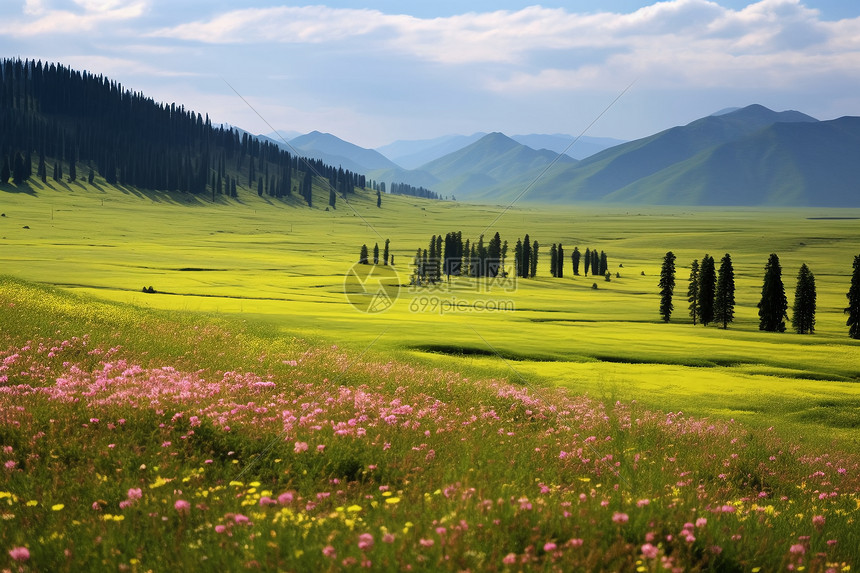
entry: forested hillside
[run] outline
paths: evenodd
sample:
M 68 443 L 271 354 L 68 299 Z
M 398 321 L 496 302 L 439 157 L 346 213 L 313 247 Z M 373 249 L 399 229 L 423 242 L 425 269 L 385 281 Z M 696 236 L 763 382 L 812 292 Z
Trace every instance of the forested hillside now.
M 322 177 L 342 196 L 368 185 L 365 176 L 328 165 L 318 160 L 299 158 L 268 141 L 262 141 L 230 127 L 213 125 L 209 117 L 175 104 L 158 103 L 103 76 L 74 70 L 61 65 L 5 58 L 0 63 L 0 184 L 25 184 L 31 178 L 73 181 L 85 179 L 91 182 L 97 173 L 108 183 L 145 189 L 186 193 L 236 196 L 239 185 L 259 194 L 280 198 L 295 194 L 311 204 L 313 176 Z

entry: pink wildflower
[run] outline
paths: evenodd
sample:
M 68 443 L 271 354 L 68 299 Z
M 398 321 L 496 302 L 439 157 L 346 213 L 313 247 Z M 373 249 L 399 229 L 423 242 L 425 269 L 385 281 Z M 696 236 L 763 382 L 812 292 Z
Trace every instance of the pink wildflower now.
M 385 533 L 382 538 L 382 541 L 389 544 L 394 542 L 395 538 L 395 536 L 391 533 Z
M 17 462 L 13 460 L 8 460 L 4 465 L 6 469 L 10 470 L 14 469 L 17 464 Z
M 364 533 L 359 535 L 359 539 L 358 544 L 359 549 L 364 550 L 372 548 L 374 544 L 374 540 L 372 534 L 368 533 Z
M 278 504 L 285 505 L 291 503 L 293 500 L 293 492 L 284 492 L 278 496 Z
M 139 488 L 130 488 L 127 493 L 127 496 L 129 500 L 136 500 L 141 498 L 142 496 L 142 490 Z
M 612 520 L 614 523 L 621 524 L 627 523 L 629 521 L 629 517 L 626 513 L 616 512 L 612 515 Z
M 430 539 L 421 538 L 418 543 L 423 547 L 431 547 L 435 544 L 434 540 Z
M 820 529 L 825 523 L 825 517 L 822 515 L 816 515 L 812 518 L 812 522 L 815 527 Z
M 543 548 L 545 552 L 551 552 L 556 550 L 557 549 L 557 545 L 555 543 L 551 542 L 547 542 L 544 546 Z
M 300 442 L 296 441 L 295 444 L 294 449 L 295 453 L 301 453 L 308 450 L 309 445 L 305 442 Z
M 174 503 L 174 507 L 177 511 L 182 512 L 188 512 L 190 509 L 190 503 L 185 500 L 179 499 Z
M 794 544 L 789 549 L 790 553 L 794 554 L 798 554 L 802 555 L 805 554 L 806 550 L 805 546 L 801 544 Z
M 648 499 L 641 499 L 637 501 L 637 507 L 644 507 L 650 504 L 650 500 Z
M 704 527 L 707 523 L 707 518 L 701 517 L 696 520 L 695 525 L 695 526 L 699 528 Z
M 583 545 L 583 539 L 579 538 L 572 538 L 568 543 L 570 546 L 575 547 L 579 547 Z
M 641 551 L 643 556 L 648 559 L 653 559 L 657 557 L 659 551 L 657 547 L 650 543 L 642 544 Z
M 502 559 L 503 563 L 507 565 L 511 565 L 516 563 L 516 554 L 514 553 L 509 553 Z
M 30 557 L 30 553 L 27 547 L 15 547 L 9 551 L 9 554 L 14 561 L 27 561 Z
M 250 520 L 249 519 L 248 517 L 242 514 L 236 514 L 234 517 L 234 522 L 238 524 L 248 524 Z
M 227 529 L 225 525 L 221 524 L 215 526 L 215 532 L 220 534 L 224 533 Z
M 324 556 L 332 559 L 336 559 L 337 555 L 336 551 L 333 546 L 329 545 L 326 545 L 322 550 L 322 552 Z

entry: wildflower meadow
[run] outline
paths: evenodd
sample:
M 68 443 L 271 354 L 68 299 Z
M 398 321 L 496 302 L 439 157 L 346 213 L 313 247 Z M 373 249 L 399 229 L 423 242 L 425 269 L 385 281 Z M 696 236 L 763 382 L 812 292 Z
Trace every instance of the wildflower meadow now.
M 731 420 L 709 419 L 641 407 L 635 400 L 612 402 L 566 390 L 478 376 L 303 339 L 286 338 L 244 323 L 160 313 L 85 300 L 18 281 L 0 282 L 0 571 L 306 571 L 317 570 L 466 571 L 851 571 L 860 561 L 860 454 L 802 444 L 778 427 L 752 428 Z

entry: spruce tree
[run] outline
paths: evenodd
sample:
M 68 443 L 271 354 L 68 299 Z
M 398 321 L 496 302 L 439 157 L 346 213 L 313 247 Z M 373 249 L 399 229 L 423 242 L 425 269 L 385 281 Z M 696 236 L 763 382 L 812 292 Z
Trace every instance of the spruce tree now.
M 532 257 L 531 256 L 531 246 L 530 239 L 528 234 L 526 234 L 523 241 L 521 274 L 522 278 L 528 278 L 529 276 L 530 266 Z
M 573 274 L 578 277 L 579 274 L 579 268 L 580 264 L 581 254 L 578 247 L 574 247 L 574 250 L 571 255 L 572 266 Z
M 378 266 L 379 262 L 379 255 L 380 253 L 378 243 L 375 243 L 373 251 L 373 264 Z
M 793 307 L 792 310 L 792 325 L 795 331 L 799 334 L 810 334 L 814 333 L 816 305 L 816 292 L 815 279 L 813 274 L 805 263 L 801 265 L 798 273 Z
M 11 173 L 8 157 L 4 155 L 2 167 L 0 167 L 0 184 L 4 184 L 8 183 L 9 177 L 10 179 Z
M 522 274 L 523 246 L 522 241 L 519 237 L 515 246 L 515 275 L 521 278 Z
M 377 191 L 377 199 L 376 206 L 379 208 L 381 208 L 382 198 L 381 193 L 378 189 Z
M 781 268 L 778 256 L 772 252 L 766 265 L 763 283 L 761 300 L 758 304 L 760 321 L 759 326 L 760 330 L 774 332 L 784 332 L 787 315 L 787 300 L 781 274 Z
M 601 251 L 599 260 L 600 264 L 600 274 L 605 275 L 608 271 L 608 259 L 606 253 L 603 251 Z
M 733 322 L 735 299 L 734 293 L 735 289 L 733 267 L 730 254 L 726 253 L 722 259 L 716 286 L 714 306 L 714 316 L 715 322 L 722 323 L 723 328 L 726 329 L 728 324 Z
M 563 267 L 564 269 L 564 251 L 561 243 L 559 242 L 557 252 L 557 277 L 563 278 L 564 274 Z
M 589 248 L 586 248 L 586 250 L 584 256 L 584 276 L 588 276 L 589 269 L 591 262 L 591 253 Z
M 535 240 L 533 243 L 531 253 L 531 262 L 529 276 L 533 278 L 536 276 L 538 261 L 538 256 L 539 246 L 538 241 Z
M 368 249 L 365 243 L 361 247 L 360 252 L 359 263 L 362 264 L 368 264 Z
M 383 261 L 384 265 L 388 265 L 389 263 L 389 249 L 390 241 L 391 240 L 387 239 L 385 241 L 383 255 Z
M 846 324 L 849 328 L 849 336 L 854 339 L 860 339 L 860 255 L 856 255 L 853 264 L 853 273 L 850 287 L 847 294 L 848 302 L 848 306 L 844 311 L 849 315 Z
M 700 322 L 705 326 L 714 321 L 714 304 L 716 284 L 716 277 L 715 262 L 712 256 L 706 254 L 702 259 L 700 267 L 699 280 L 699 291 L 698 298 L 699 308 L 698 313 Z
M 664 322 L 669 322 L 671 314 L 674 308 L 672 301 L 673 293 L 675 285 L 675 263 L 676 257 L 670 250 L 664 257 L 662 265 L 659 284 L 661 297 L 660 308 L 660 314 Z
M 550 256 L 551 276 L 556 278 L 557 274 L 557 244 L 553 243 L 550 250 Z
M 687 295 L 689 314 L 692 320 L 693 325 L 696 325 L 698 321 L 699 303 L 698 297 L 699 293 L 699 265 L 698 260 L 692 260 Z

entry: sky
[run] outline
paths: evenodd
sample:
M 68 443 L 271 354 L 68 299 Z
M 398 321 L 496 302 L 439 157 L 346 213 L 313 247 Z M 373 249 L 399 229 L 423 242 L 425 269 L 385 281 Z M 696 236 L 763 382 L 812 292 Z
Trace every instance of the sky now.
M 855 0 L 576 0 L 538 4 L 508 0 L 410 2 L 405 0 L 366 0 L 361 6 L 342 0 L 313 3 L 263 0 L 5 0 L 0 5 L 0 55 L 60 63 L 106 76 L 157 101 L 177 104 L 254 133 L 325 131 L 364 147 L 378 147 L 393 141 L 497 131 L 508 134 L 559 133 L 632 140 L 727 108 L 759 103 L 777 111 L 796 109 L 822 120 L 860 114 L 860 3 Z

